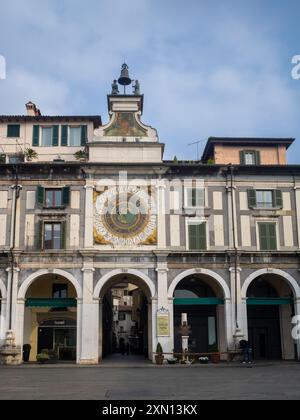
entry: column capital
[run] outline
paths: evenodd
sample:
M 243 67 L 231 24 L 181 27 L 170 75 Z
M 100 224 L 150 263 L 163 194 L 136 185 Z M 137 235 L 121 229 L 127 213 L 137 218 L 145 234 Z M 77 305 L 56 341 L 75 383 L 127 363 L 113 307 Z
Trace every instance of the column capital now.
M 91 272 L 93 273 L 95 272 L 95 268 L 89 267 L 83 267 L 82 269 L 81 267 L 81 270 L 83 273 L 87 272 L 87 273 Z
M 229 273 L 230 271 L 231 273 L 235 271 L 235 267 L 230 267 L 229 269 Z M 240 273 L 241 271 L 242 273 L 242 268 L 238 267 L 237 267 L 236 271 Z
M 165 274 L 169 272 L 169 269 L 166 267 L 157 267 L 156 270 L 157 273 L 161 274 Z
M 85 184 L 84 189 L 89 190 L 94 190 L 96 188 L 95 185 L 86 185 Z
M 18 267 L 13 267 L 13 269 L 11 267 L 7 267 L 9 268 L 6 268 L 6 272 L 11 272 L 13 270 L 14 272 L 18 272 L 18 273 L 22 270 Z

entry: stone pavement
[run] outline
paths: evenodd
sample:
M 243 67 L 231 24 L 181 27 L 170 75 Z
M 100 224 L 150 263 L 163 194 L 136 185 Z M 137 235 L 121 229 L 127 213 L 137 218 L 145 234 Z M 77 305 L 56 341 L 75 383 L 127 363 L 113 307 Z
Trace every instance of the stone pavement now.
M 48 399 L 111 400 L 115 399 L 128 400 L 149 399 L 147 400 L 165 399 L 169 400 L 234 399 L 246 400 L 251 399 L 300 400 L 300 363 L 266 363 L 256 364 L 251 368 L 237 364 L 226 364 L 202 366 L 157 366 L 149 364 L 126 365 L 120 366 L 116 362 L 107 363 L 96 367 L 79 367 L 68 365 L 4 367 L 0 367 L 0 399 Z

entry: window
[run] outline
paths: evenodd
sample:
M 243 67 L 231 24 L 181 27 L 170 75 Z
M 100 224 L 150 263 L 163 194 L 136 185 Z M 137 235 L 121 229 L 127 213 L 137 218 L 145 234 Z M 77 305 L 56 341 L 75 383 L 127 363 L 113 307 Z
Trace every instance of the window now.
M 277 242 L 276 227 L 276 223 L 273 223 L 267 222 L 265 223 L 258 223 L 259 232 L 260 248 L 261 251 L 273 251 L 277 250 Z
M 281 190 L 256 190 L 248 190 L 248 202 L 249 208 L 267 209 L 282 208 L 283 206 L 283 199 Z
M 247 165 L 249 166 L 254 165 L 260 165 L 260 152 L 258 151 L 240 151 L 240 163 L 243 165 Z
M 188 188 L 187 191 L 187 207 L 204 207 L 205 199 L 204 189 L 202 188 Z
M 81 128 L 79 127 L 70 127 L 70 146 L 73 147 L 80 147 L 81 145 Z
M 256 191 L 256 195 L 257 205 L 258 208 L 273 208 L 274 206 L 274 200 L 273 191 L 263 190 L 259 190 L 261 191 Z
M 44 226 L 44 249 L 54 249 L 52 250 L 58 249 L 62 249 L 63 247 L 63 234 L 62 223 L 45 223 Z
M 52 295 L 53 299 L 64 299 L 68 298 L 68 285 L 66 284 L 53 284 L 52 291 Z
M 118 316 L 118 320 L 121 321 L 125 321 L 126 319 L 126 314 L 122 312 L 119 312 Z
M 206 250 L 207 248 L 206 227 L 206 223 L 202 222 L 203 223 L 195 224 L 190 224 L 188 225 L 189 245 L 189 249 L 192 250 Z
M 63 204 L 62 199 L 62 189 L 46 189 L 45 192 L 45 203 L 46 207 L 51 208 L 62 207 Z
M 59 189 L 46 189 L 41 186 L 37 186 L 36 199 L 38 207 L 55 208 L 66 207 L 70 205 L 70 187 L 66 187 Z
M 52 145 L 53 132 L 53 128 L 51 127 L 45 127 L 43 128 L 42 129 L 42 146 L 47 147 L 51 147 Z
M 19 138 L 20 136 L 20 125 L 16 124 L 12 124 L 7 126 L 7 137 L 10 138 Z

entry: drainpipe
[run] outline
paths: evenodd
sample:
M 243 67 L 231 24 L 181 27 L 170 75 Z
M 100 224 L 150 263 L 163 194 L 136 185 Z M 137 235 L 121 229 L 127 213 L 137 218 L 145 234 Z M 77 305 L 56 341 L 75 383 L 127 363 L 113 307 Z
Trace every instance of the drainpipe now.
M 12 306 L 13 292 L 14 272 L 15 264 L 14 253 L 16 237 L 16 223 L 17 203 L 20 196 L 20 191 L 22 187 L 19 185 L 18 170 L 18 165 L 14 166 L 15 176 L 15 183 L 12 187 L 13 192 L 12 207 L 11 231 L 10 242 L 10 254 L 9 258 L 10 266 L 10 274 L 8 280 L 9 311 L 8 312 L 8 329 L 11 330 L 12 328 Z
M 234 193 L 233 195 L 234 187 L 234 167 L 233 165 L 229 165 L 228 170 L 229 168 L 230 178 L 231 200 L 232 232 L 233 238 L 234 260 L 234 265 L 235 287 L 235 315 L 236 329 L 239 330 L 238 317 L 238 305 L 237 301 L 238 295 L 238 289 L 237 291 L 238 283 L 237 275 L 238 265 L 238 252 L 236 240 L 236 227 L 235 220 L 234 199 Z

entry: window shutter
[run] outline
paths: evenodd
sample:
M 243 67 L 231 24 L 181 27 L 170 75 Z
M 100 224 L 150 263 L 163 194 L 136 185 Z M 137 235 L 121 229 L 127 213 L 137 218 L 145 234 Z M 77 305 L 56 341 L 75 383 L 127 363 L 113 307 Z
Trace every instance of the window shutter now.
M 62 202 L 63 206 L 67 206 L 66 207 L 70 205 L 70 187 L 64 187 L 62 191 Z
M 42 186 L 38 186 L 37 189 L 37 196 L 36 194 L 37 199 L 36 199 L 38 207 L 43 207 L 45 203 L 45 190 Z
M 249 208 L 255 208 L 257 205 L 257 203 L 256 190 L 252 189 L 251 191 L 250 188 L 247 192 L 248 196 L 248 204 Z
M 43 222 L 41 219 L 36 225 L 36 235 L 35 239 L 36 247 L 37 250 L 42 250 L 43 248 L 43 242 L 44 244 L 43 235 Z
M 81 146 L 85 146 L 87 142 L 87 126 L 85 125 L 83 126 L 81 126 Z
M 245 153 L 244 151 L 240 151 L 240 163 L 241 165 L 245 165 Z
M 198 225 L 189 225 L 189 249 L 192 250 L 205 250 L 207 249 L 206 230 L 206 223 L 202 223 Z
M 267 224 L 261 223 L 259 225 L 260 244 L 260 248 L 263 252 L 263 250 L 268 250 L 268 228 Z
M 188 207 L 192 207 L 193 203 L 192 205 L 193 201 L 193 190 L 192 188 L 188 188 L 187 191 L 187 205 Z
M 274 223 L 270 223 L 268 224 L 269 230 L 269 250 L 277 250 L 277 245 L 276 228 L 276 224 Z
M 198 249 L 202 250 L 206 250 L 207 248 L 206 228 L 206 223 L 201 223 L 201 224 L 197 226 L 198 235 L 197 236 L 198 245 Z
M 63 125 L 61 128 L 61 146 L 65 147 L 68 146 L 68 127 L 67 125 Z
M 57 147 L 59 144 L 59 127 L 60 126 L 57 125 L 53 126 L 53 132 L 52 141 L 52 145 L 53 147 Z
M 280 190 L 275 190 L 274 193 L 274 207 L 277 207 L 282 209 L 283 207 L 283 200 L 282 191 Z
M 261 165 L 260 151 L 256 151 L 255 154 L 255 161 L 256 165 Z
M 61 249 L 66 249 L 66 222 L 62 222 L 61 225 Z
M 40 126 L 38 125 L 34 125 L 33 128 L 33 138 L 32 145 L 36 147 L 40 146 L 39 145 Z
M 197 236 L 196 227 L 198 226 L 194 225 L 189 225 L 189 249 L 192 250 L 196 250 L 197 248 L 196 237 Z

